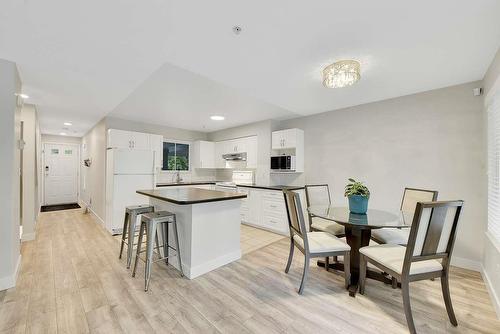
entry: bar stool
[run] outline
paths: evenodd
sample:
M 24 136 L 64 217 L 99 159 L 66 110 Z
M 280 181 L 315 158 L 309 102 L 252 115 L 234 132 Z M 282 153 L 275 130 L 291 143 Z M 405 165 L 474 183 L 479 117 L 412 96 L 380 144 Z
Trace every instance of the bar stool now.
M 141 249 L 144 234 L 147 234 L 146 238 L 145 283 L 145 291 L 148 291 L 149 283 L 151 275 L 151 267 L 154 262 L 164 260 L 168 266 L 168 249 L 176 250 L 179 269 L 182 277 L 183 275 L 180 248 L 175 214 L 167 211 L 159 211 L 155 212 L 146 213 L 141 216 L 141 224 L 139 233 L 139 237 L 132 277 L 135 277 L 136 270 L 138 261 L 140 257 Z M 153 261 L 154 240 L 158 237 L 158 227 L 160 227 L 160 231 L 163 241 L 163 245 L 158 246 L 157 249 L 163 247 L 164 256 L 159 258 L 155 261 Z M 176 244 L 176 248 L 169 245 L 168 236 L 168 224 L 172 224 Z
M 147 213 L 154 212 L 154 207 L 150 205 L 145 204 L 141 205 L 130 206 L 126 207 L 122 235 L 120 250 L 119 259 L 121 259 L 124 246 L 124 244 L 127 244 L 127 269 L 129 269 L 131 265 L 132 256 L 133 250 L 137 216 L 141 214 Z

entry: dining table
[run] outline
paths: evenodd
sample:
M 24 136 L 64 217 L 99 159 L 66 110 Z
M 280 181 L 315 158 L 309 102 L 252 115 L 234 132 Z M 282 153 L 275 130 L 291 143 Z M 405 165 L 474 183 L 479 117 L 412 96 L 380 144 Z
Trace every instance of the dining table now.
M 315 205 L 308 207 L 309 214 L 313 217 L 318 217 L 344 226 L 346 240 L 351 248 L 350 255 L 350 276 L 349 295 L 355 297 L 358 286 L 359 279 L 360 259 L 359 249 L 369 245 L 371 237 L 371 230 L 383 228 L 410 228 L 413 216 L 405 212 L 393 212 L 375 209 L 368 209 L 366 214 L 361 214 L 351 213 L 349 208 L 324 205 Z M 374 271 L 368 269 L 366 277 L 394 285 L 393 280 L 383 273 Z M 329 268 L 343 271 L 344 267 L 343 263 L 336 261 L 329 264 Z M 319 266 L 326 266 L 325 262 L 321 260 L 317 262 Z

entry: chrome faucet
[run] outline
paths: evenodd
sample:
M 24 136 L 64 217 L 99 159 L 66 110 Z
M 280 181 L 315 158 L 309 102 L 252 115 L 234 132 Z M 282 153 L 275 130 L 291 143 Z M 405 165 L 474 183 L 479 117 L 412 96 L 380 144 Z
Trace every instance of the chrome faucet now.
M 175 182 L 178 183 L 182 182 L 183 180 L 180 175 L 180 171 L 178 169 L 174 175 L 175 177 Z

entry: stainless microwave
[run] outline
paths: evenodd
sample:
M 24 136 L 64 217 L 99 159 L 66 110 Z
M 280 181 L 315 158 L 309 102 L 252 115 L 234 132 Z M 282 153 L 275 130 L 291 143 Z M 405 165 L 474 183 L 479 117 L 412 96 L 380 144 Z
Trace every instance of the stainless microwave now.
M 291 155 L 281 155 L 279 156 L 271 156 L 271 170 L 294 171 L 296 168 L 296 157 Z

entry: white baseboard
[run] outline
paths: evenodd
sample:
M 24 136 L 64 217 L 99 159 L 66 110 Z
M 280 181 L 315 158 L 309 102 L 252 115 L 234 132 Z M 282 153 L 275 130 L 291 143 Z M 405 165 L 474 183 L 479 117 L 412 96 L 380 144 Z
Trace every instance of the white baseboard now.
M 78 204 L 83 208 L 88 208 L 90 212 L 97 220 L 102 226 L 105 226 L 105 223 L 103 219 L 98 215 L 96 213 L 86 202 L 80 199 L 79 198 Z
M 21 262 L 21 255 L 19 255 L 17 261 L 15 270 L 13 274 L 5 277 L 0 278 L 0 291 L 15 287 L 20 268 Z
M 466 269 L 475 271 L 480 272 L 482 271 L 482 266 L 480 262 L 474 261 L 469 259 L 452 256 L 451 263 L 452 266 L 454 266 Z
M 23 232 L 21 239 L 22 242 L 35 240 L 35 232 L 29 233 L 25 233 Z
M 494 307 L 497 314 L 498 319 L 500 319 L 500 298 L 493 287 L 490 279 L 487 272 L 482 268 L 481 272 L 483 279 L 484 282 L 486 286 Z

